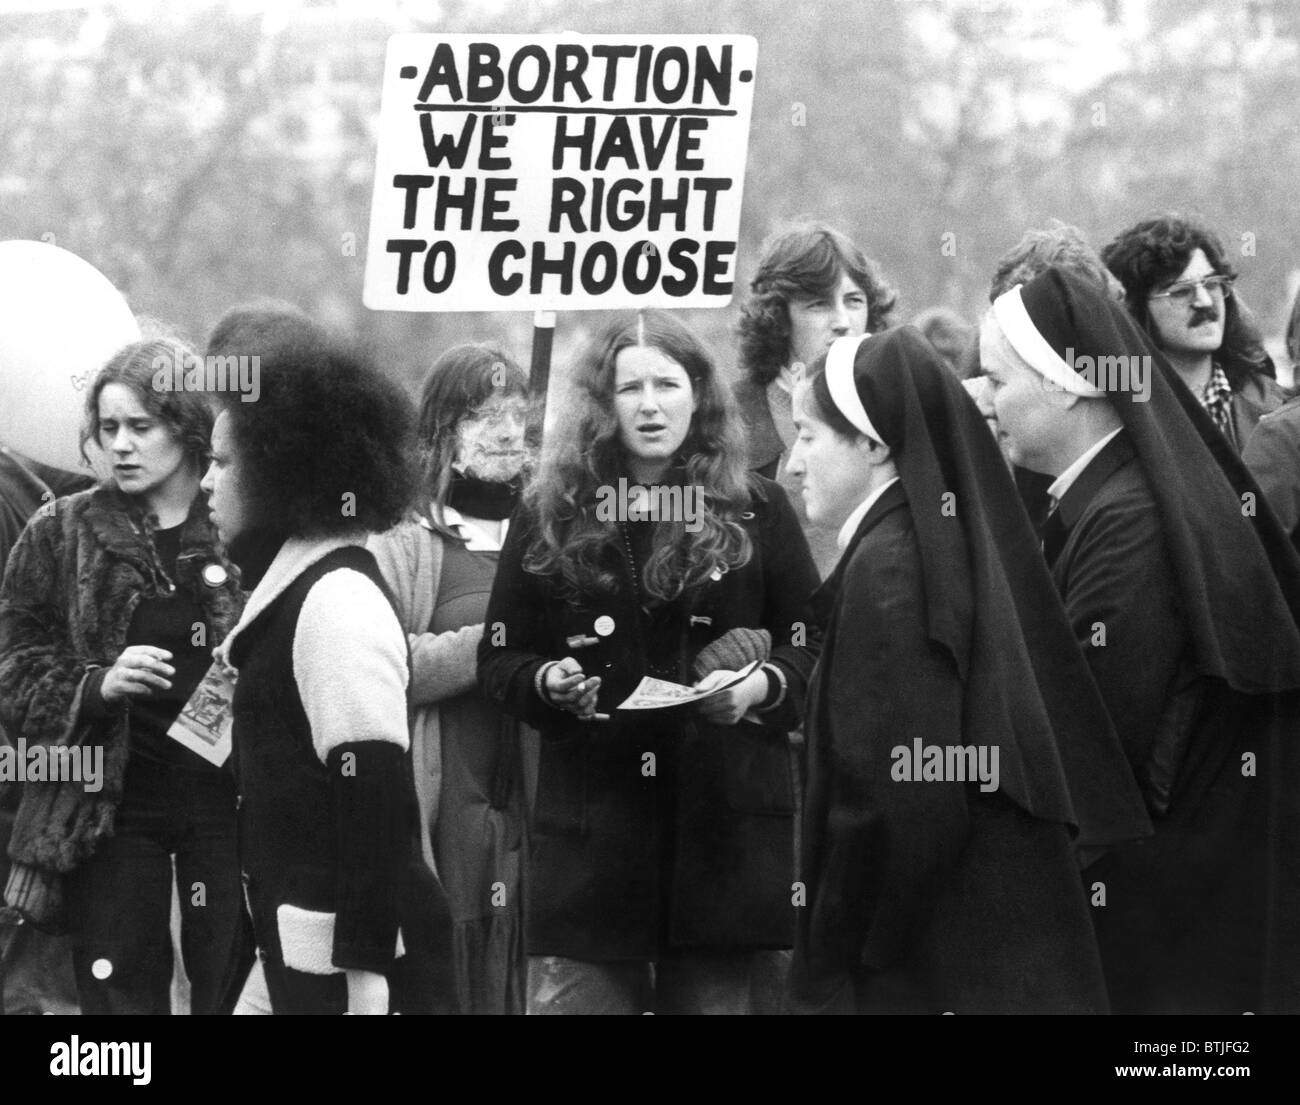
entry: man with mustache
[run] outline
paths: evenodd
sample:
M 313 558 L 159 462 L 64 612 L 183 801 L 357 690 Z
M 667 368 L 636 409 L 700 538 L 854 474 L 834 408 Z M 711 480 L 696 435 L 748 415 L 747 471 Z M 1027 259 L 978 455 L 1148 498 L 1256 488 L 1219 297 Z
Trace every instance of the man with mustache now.
M 1273 379 L 1275 372 L 1253 318 L 1232 288 L 1237 276 L 1217 235 L 1198 221 L 1172 212 L 1144 219 L 1121 233 L 1102 250 L 1102 258 L 1124 287 L 1126 307 L 1155 342 L 1175 371 L 1239 454 L 1260 418 L 1284 402 L 1287 393 Z

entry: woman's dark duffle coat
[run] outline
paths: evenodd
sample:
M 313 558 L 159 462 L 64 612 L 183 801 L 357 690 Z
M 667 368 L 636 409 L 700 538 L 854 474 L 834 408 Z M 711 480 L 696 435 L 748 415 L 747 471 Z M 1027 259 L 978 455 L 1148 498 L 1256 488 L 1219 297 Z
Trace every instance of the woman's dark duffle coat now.
M 811 628 L 809 598 L 818 581 L 792 506 L 778 484 L 752 476 L 752 503 L 743 520 L 754 547 L 751 561 L 667 606 L 675 655 L 647 656 L 646 615 L 639 605 L 625 552 L 611 548 L 608 562 L 620 581 L 616 592 L 566 601 L 557 579 L 526 572 L 522 562 L 535 528 L 531 517 L 516 517 L 503 552 L 479 650 L 479 683 L 506 711 L 539 728 L 542 738 L 530 874 L 529 952 L 588 960 L 653 959 L 662 948 L 789 948 L 793 938 L 793 799 L 787 732 L 812 662 L 799 646 Z M 766 724 L 713 725 L 690 708 L 625 713 L 615 709 L 651 668 L 680 683 L 691 684 L 690 663 L 702 648 L 735 627 L 766 628 L 773 638 L 772 659 L 785 673 L 789 688 L 783 707 L 764 716 Z M 602 677 L 597 710 L 612 715 L 608 722 L 583 721 L 540 700 L 533 683 L 541 664 L 568 656 L 578 659 L 587 675 Z M 594 646 L 570 647 L 568 638 L 597 636 L 596 619 L 612 618 L 613 629 Z

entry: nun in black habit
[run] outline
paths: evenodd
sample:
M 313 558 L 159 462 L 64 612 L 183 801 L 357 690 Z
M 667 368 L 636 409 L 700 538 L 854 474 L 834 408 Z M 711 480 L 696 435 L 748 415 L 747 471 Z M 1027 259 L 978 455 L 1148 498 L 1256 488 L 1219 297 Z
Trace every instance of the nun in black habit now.
M 1113 1011 L 1125 1013 L 1300 1012 L 1300 634 L 1300 564 L 1257 485 L 1208 416 L 1125 311 L 1067 272 L 1050 270 L 999 298 L 984 326 L 980 347 L 995 381 L 1000 426 L 1021 461 L 1053 476 L 1058 505 L 1044 527 L 1044 554 L 1155 825 L 1154 838 L 1117 846 L 1087 868 L 1086 882 L 1106 903 L 1093 911 Z
M 796 1005 L 818 1012 L 1006 1013 L 1106 1012 L 1107 998 L 1077 857 L 1151 832 L 1149 823 L 1114 730 L 1071 633 L 1008 470 L 975 405 L 918 332 L 906 326 L 871 338 L 837 340 L 797 396 L 799 436 L 790 461 L 814 521 L 841 526 L 841 561 L 814 598 L 824 639 L 806 704 L 807 784 L 800 876 L 808 901 L 798 915 L 793 987 Z

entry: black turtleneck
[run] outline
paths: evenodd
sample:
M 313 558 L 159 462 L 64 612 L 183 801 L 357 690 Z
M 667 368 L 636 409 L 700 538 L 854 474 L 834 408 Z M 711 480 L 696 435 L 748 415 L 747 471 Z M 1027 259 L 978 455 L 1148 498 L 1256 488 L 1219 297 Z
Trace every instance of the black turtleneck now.
M 521 483 L 518 479 L 505 483 L 485 480 L 454 471 L 445 502 L 463 515 L 486 520 L 499 521 L 509 517 L 517 504 L 521 489 Z
M 167 732 L 212 664 L 210 632 L 203 609 L 193 596 L 182 590 L 142 598 L 135 609 L 125 639 L 125 646 L 148 645 L 168 650 L 173 656 L 169 662 L 175 670 L 170 689 L 130 697 L 131 757 L 191 770 L 220 770 L 170 737 Z M 151 535 L 161 568 L 169 580 L 174 580 L 184 523 L 172 527 L 155 529 Z M 115 709 L 103 701 L 101 687 L 107 668 L 93 671 L 83 692 L 84 711 L 91 716 L 102 715 Z

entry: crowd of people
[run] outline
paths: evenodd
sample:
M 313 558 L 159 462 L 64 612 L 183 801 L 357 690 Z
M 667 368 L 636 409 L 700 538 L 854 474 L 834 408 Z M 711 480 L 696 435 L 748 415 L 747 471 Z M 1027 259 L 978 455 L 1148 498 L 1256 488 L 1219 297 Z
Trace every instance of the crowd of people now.
M 527 376 L 507 349 L 488 341 L 446 349 L 427 371 L 418 404 L 356 347 L 288 304 L 234 307 L 213 329 L 202 355 L 259 357 L 257 397 L 155 387 L 157 365 L 198 355 L 172 338 L 148 337 L 116 353 L 87 389 L 82 447 L 101 450 L 112 477 L 89 487 L 10 452 L 0 453 L 0 728 L 12 744 L 103 748 L 102 786 L 44 778 L 11 785 L 4 966 L 31 1009 L 168 1013 L 178 948 L 194 1013 L 1300 1013 L 1300 402 L 1280 383 L 1220 239 L 1198 220 L 1169 213 L 1140 221 L 1097 252 L 1069 225 L 1031 231 L 1000 260 L 978 324 L 938 308 L 898 325 L 896 290 L 856 243 L 826 223 L 804 222 L 766 241 L 738 321 L 738 375 L 731 387 L 702 340 L 670 313 L 646 309 L 612 320 L 567 370 L 546 434 Z M 212 752 L 175 736 L 198 700 L 217 703 Z M 1286 334 L 1289 357 L 1300 358 L 1300 298 Z

